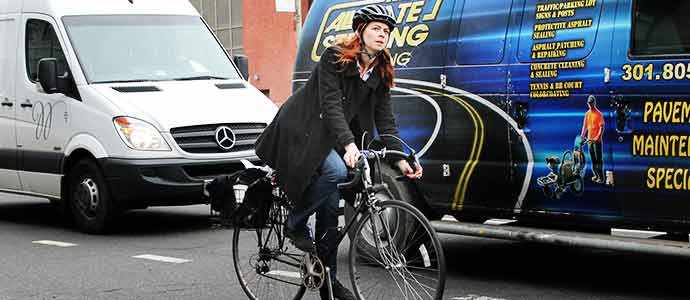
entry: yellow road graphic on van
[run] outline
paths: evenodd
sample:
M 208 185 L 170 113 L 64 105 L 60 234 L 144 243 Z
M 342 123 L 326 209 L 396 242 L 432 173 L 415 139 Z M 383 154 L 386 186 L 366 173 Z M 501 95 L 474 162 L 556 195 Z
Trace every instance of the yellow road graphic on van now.
M 468 113 L 472 119 L 475 128 L 471 152 L 466 164 L 461 173 L 456 188 L 451 209 L 456 210 L 461 210 L 463 207 L 469 183 L 469 180 L 475 168 L 479 161 L 482 151 L 485 136 L 484 123 L 476 109 L 463 99 L 459 97 L 430 90 L 416 88 L 416 90 L 423 92 L 430 93 L 447 97 L 461 105 Z

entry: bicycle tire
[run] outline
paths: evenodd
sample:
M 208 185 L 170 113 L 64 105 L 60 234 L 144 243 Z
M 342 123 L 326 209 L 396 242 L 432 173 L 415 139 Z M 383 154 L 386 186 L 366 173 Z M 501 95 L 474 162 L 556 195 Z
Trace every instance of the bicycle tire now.
M 275 256 L 281 256 L 283 260 L 289 260 L 295 263 L 301 262 L 296 259 L 302 255 L 301 251 L 297 250 L 285 239 L 280 238 L 278 233 L 275 240 L 271 240 L 270 234 L 266 241 L 279 243 L 283 245 L 266 245 L 269 243 L 259 242 L 259 236 L 266 230 L 275 230 L 275 228 L 282 228 L 282 222 L 265 228 L 244 229 L 236 226 L 233 231 L 232 246 L 233 263 L 238 282 L 247 297 L 252 300 L 290 299 L 290 295 L 294 294 L 291 299 L 302 299 L 306 289 L 301 283 L 301 279 L 295 278 L 295 274 L 299 275 L 299 267 L 289 265 L 277 260 L 272 254 L 261 257 L 263 249 L 270 249 L 276 246 L 280 248 Z M 254 275 L 259 281 L 256 286 L 252 285 L 250 275 Z M 274 217 L 276 205 L 274 205 L 269 213 Z M 290 285 L 280 280 L 291 281 Z M 295 256 L 290 256 L 292 252 Z
M 398 200 L 386 200 L 378 203 L 379 208 L 378 212 L 389 210 L 399 210 L 392 213 L 384 214 L 380 213 L 376 214 L 365 213 L 355 228 L 355 237 L 351 239 L 349 255 L 349 272 L 354 294 L 359 300 L 382 299 L 409 299 L 411 295 L 413 299 L 442 299 L 444 290 L 446 277 L 445 260 L 442 247 L 437 235 L 424 215 L 412 205 Z M 408 228 L 413 232 L 406 232 L 408 239 L 403 241 L 398 239 L 391 243 L 385 243 L 386 237 L 391 237 L 389 222 L 385 220 L 379 220 L 380 227 L 384 229 L 382 233 L 378 233 L 379 244 L 378 253 L 361 253 L 363 248 L 357 246 L 363 237 L 362 230 L 368 225 L 373 227 L 381 216 L 406 214 L 415 219 L 416 225 Z M 405 217 L 406 222 L 410 222 L 409 218 Z M 388 279 L 388 284 L 382 281 Z

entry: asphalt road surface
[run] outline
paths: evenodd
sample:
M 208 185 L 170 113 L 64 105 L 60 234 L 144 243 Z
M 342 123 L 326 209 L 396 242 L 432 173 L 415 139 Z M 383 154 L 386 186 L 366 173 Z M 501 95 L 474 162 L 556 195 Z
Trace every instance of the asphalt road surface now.
M 241 299 L 245 297 L 236 279 L 232 265 L 231 244 L 232 231 L 218 226 L 210 219 L 208 206 L 164 207 L 129 212 L 118 223 L 118 231 L 104 236 L 81 234 L 66 225 L 46 200 L 0 193 L 0 300 L 29 299 Z M 447 235 L 441 235 L 449 271 L 444 299 L 477 300 L 515 299 L 686 299 L 690 297 L 686 276 L 690 260 L 677 258 L 586 249 L 577 249 Z M 340 259 L 345 260 L 346 252 L 341 250 Z

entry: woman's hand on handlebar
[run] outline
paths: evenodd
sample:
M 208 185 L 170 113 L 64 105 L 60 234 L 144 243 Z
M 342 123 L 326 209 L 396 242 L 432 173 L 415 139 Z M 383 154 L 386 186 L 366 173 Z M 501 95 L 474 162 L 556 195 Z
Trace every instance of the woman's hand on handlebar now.
M 413 179 L 417 179 L 422 177 L 423 173 L 423 168 L 419 165 L 415 165 L 415 169 L 413 169 L 410 165 L 407 160 L 401 160 L 397 162 L 397 165 L 399 169 L 403 174 L 409 178 Z
M 346 144 L 345 149 L 346 153 L 344 154 L 343 159 L 344 160 L 346 165 L 350 168 L 354 168 L 355 167 L 358 160 L 361 155 L 360 151 L 354 143 L 351 143 L 347 145 Z

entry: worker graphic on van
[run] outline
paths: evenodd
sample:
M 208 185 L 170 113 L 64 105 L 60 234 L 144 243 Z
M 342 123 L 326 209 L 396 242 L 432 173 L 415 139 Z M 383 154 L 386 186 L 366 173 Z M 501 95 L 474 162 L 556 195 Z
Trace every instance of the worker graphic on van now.
M 596 98 L 592 95 L 590 95 L 587 100 L 587 104 L 589 109 L 585 114 L 581 135 L 582 139 L 587 141 L 589 147 L 590 159 L 592 163 L 592 168 L 594 175 L 591 180 L 596 183 L 604 183 L 603 165 L 602 146 L 602 137 L 605 124 L 603 114 L 597 109 L 596 102 Z
M 594 175 L 591 179 L 594 183 L 604 184 L 602 138 L 604 127 L 604 121 L 603 114 L 596 108 L 596 100 L 594 96 L 589 96 L 587 102 L 589 109 L 585 114 L 583 125 L 581 132 L 575 139 L 572 150 L 565 150 L 561 156 L 550 156 L 546 157 L 546 163 L 549 170 L 548 175 L 537 178 L 537 182 L 544 194 L 549 199 L 560 199 L 565 194 L 570 192 L 578 197 L 583 195 L 584 189 L 587 159 L 584 153 L 584 145 L 587 144 L 589 148 L 589 155 L 592 162 L 592 168 Z

